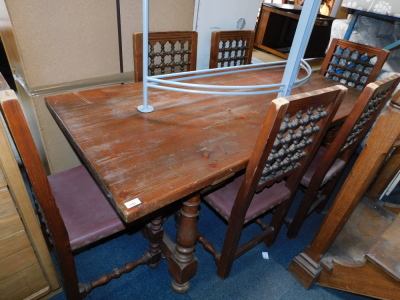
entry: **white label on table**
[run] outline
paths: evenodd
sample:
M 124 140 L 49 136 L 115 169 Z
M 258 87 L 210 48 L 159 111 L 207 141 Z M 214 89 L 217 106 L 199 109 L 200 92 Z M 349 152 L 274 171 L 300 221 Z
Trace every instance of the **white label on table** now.
M 269 257 L 268 252 L 262 252 L 263 259 L 269 259 Z
M 141 204 L 141 201 L 137 198 L 134 199 L 129 201 L 125 203 L 125 205 L 127 208 L 131 208 L 140 204 Z

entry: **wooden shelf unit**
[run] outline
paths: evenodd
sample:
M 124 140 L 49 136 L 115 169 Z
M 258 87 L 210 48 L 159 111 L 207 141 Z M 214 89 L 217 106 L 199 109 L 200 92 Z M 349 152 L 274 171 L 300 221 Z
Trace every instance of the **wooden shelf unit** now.
M 301 6 L 285 4 L 279 4 L 263 3 L 260 12 L 256 29 L 254 46 L 258 48 L 283 58 L 287 59 L 301 12 Z M 329 42 L 331 26 L 334 18 L 321 15 L 318 15 L 306 50 L 304 58 L 308 58 L 323 57 Z

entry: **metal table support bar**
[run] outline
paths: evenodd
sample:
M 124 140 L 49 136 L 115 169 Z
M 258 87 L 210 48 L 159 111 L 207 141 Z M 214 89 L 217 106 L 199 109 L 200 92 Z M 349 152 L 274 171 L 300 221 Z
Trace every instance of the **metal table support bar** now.
M 290 51 L 286 68 L 283 77 L 282 82 L 285 86 L 284 91 L 279 94 L 280 97 L 284 97 L 290 95 L 294 83 L 299 71 L 301 61 L 304 56 L 307 45 L 318 13 L 320 8 L 321 0 L 317 0 L 313 1 L 309 0 L 304 3 L 296 30 L 295 34 Z
M 165 75 L 153 76 L 148 76 L 148 45 L 149 23 L 149 7 L 148 0 L 143 0 L 143 105 L 138 106 L 138 111 L 146 113 L 152 112 L 154 108 L 148 104 L 148 87 L 184 92 L 208 94 L 229 95 L 241 95 L 264 94 L 278 92 L 280 96 L 285 96 L 290 95 L 292 89 L 301 85 L 308 81 L 311 74 L 311 68 L 303 58 L 316 17 L 318 13 L 321 0 L 306 0 L 304 4 L 295 35 L 292 48 L 287 62 L 283 62 L 245 66 L 195 71 Z M 275 68 L 281 67 L 286 64 L 284 75 L 281 84 L 276 84 L 253 86 L 220 86 L 204 85 L 180 82 L 179 81 L 221 74 L 220 72 L 243 72 L 250 67 L 253 69 L 258 67 Z M 301 79 L 297 78 L 300 68 L 305 69 L 308 75 Z M 164 78 L 180 76 L 169 80 Z M 237 90 L 235 91 L 223 91 L 224 90 Z M 167 83 L 168 86 L 162 85 Z M 216 91 L 218 89 L 222 91 Z

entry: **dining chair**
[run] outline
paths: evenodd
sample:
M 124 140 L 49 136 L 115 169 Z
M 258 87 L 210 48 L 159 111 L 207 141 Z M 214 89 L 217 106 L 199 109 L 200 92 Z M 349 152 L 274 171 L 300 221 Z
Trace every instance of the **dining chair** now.
M 223 279 L 228 277 L 234 260 L 247 251 L 262 241 L 268 246 L 272 246 L 278 234 L 291 203 L 305 169 L 320 143 L 330 123 L 340 104 L 347 89 L 341 85 L 277 99 L 272 102 L 264 120 L 244 175 L 235 178 L 221 187 L 202 196 L 203 200 L 217 213 L 228 222 L 227 230 L 225 236 L 222 251 L 218 253 L 214 246 L 202 234 L 198 232 L 198 240 L 208 252 L 212 253 L 217 263 L 218 269 L 216 274 Z M 239 246 L 239 241 L 244 226 L 253 220 L 263 228 L 261 233 Z M 268 213 L 272 213 L 272 219 L 269 225 L 260 218 Z
M 232 31 L 212 31 L 209 69 L 213 68 L 235 66 L 251 64 L 254 40 L 254 30 L 234 30 Z
M 197 50 L 198 33 L 194 31 L 167 31 L 165 32 L 150 32 L 148 37 L 149 51 L 148 55 L 149 57 L 148 72 L 149 76 L 172 73 L 196 70 Z M 134 70 L 135 82 L 143 81 L 143 36 L 142 32 L 133 33 Z
M 333 38 L 320 69 L 320 74 L 346 85 L 362 90 L 366 85 L 376 80 L 377 77 L 390 52 L 387 50 L 375 47 L 365 45 L 345 40 Z
M 83 251 L 116 233 L 128 229 L 127 225 L 120 218 L 89 173 L 83 165 L 58 173 L 47 176 L 30 132 L 28 125 L 14 90 L 2 90 L 0 94 L 0 108 L 24 167 L 33 191 L 35 204 L 42 227 L 45 227 L 44 234 L 53 249 L 60 271 L 62 285 L 67 298 L 75 300 L 84 298 L 93 288 L 103 285 L 115 278 L 119 278 L 122 274 L 132 271 L 136 266 L 147 263 L 154 267 L 161 256 L 159 249 L 152 249 L 151 253 L 147 252 L 136 261 L 129 262 L 107 274 L 103 274 L 92 282 L 79 283 L 74 258 L 75 253 Z M 97 264 L 103 264 L 100 260 Z
M 286 220 L 288 227 L 287 236 L 292 239 L 296 237 L 308 215 L 314 211 L 321 212 L 329 199 L 343 172 L 345 167 L 356 150 L 391 97 L 393 92 L 400 82 L 400 75 L 396 74 L 376 82 L 368 84 L 361 93 L 354 107 L 348 116 L 329 148 L 320 147 L 303 177 L 300 186 L 305 193 L 292 221 Z

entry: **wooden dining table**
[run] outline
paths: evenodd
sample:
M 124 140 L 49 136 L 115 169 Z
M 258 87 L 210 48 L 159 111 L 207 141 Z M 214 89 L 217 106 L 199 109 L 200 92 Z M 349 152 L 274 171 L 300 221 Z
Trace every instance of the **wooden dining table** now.
M 172 287 L 177 293 L 184 293 L 189 287 L 189 279 L 196 274 L 197 262 L 194 253 L 197 236 L 197 221 L 200 202 L 200 191 L 213 186 L 232 176 L 237 172 L 245 169 L 263 121 L 271 101 L 277 97 L 277 93 L 260 95 L 238 95 L 234 96 L 190 93 L 155 89 L 149 89 L 149 102 L 155 109 L 150 113 L 140 113 L 136 107 L 142 104 L 142 82 L 118 85 L 46 97 L 46 105 L 66 137 L 82 161 L 87 167 L 123 220 L 128 223 L 139 221 L 167 206 L 178 201 L 183 203 L 181 210 L 175 243 L 153 223 L 152 227 L 163 254 L 168 260 L 169 270 L 173 278 Z M 248 85 L 281 83 L 284 68 L 262 70 L 253 70 L 242 73 L 220 75 L 212 77 L 192 79 L 195 83 L 230 85 Z M 310 91 L 339 84 L 314 72 L 306 84 L 293 90 L 292 94 Z M 348 115 L 361 92 L 350 87 L 333 121 L 340 122 Z

